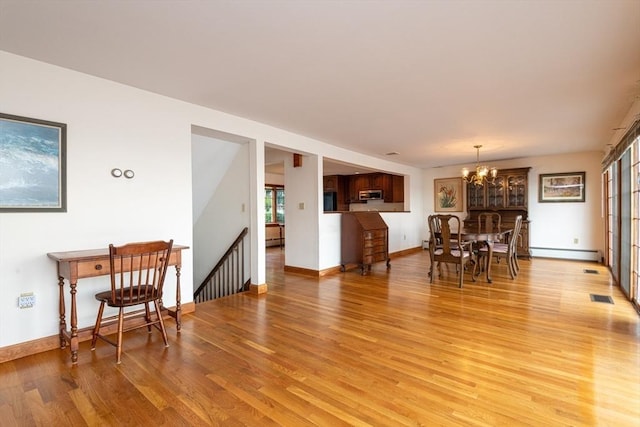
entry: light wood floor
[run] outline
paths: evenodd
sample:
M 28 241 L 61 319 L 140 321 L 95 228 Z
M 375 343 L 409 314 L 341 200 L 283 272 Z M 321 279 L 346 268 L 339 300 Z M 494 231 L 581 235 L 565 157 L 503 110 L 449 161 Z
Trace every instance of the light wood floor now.
M 177 335 L 174 323 L 169 323 L 170 348 L 164 348 L 159 334 L 139 330 L 126 334 L 121 365 L 115 366 L 114 348 L 102 342 L 94 353 L 82 342 L 77 366 L 71 368 L 68 351 L 56 350 L 0 364 L 0 425 L 133 425 L 364 426 L 434 425 L 457 426 L 640 426 L 640 318 L 618 289 L 611 286 L 607 270 L 597 264 L 539 259 L 521 262 L 522 272 L 516 280 L 509 280 L 504 263 L 493 267 L 494 284 L 465 280 L 465 287 L 458 290 L 454 267 L 429 286 L 427 275 L 428 257 L 425 251 L 393 259 L 390 272 L 381 264 L 375 265 L 371 275 L 362 277 L 354 270 L 317 280 L 281 272 L 280 248 L 269 249 L 268 294 L 260 296 L 238 295 L 198 305 L 195 314 L 185 316 L 183 330 Z M 615 304 L 591 302 L 590 294 L 611 295 Z M 584 274 L 584 268 L 597 270 L 599 274 Z

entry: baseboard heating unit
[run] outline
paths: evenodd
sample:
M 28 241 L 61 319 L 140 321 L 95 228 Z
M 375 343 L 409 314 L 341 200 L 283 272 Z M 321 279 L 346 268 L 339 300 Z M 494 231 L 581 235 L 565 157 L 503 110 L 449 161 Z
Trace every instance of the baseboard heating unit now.
M 530 247 L 531 252 L 533 257 L 553 258 L 575 260 L 587 261 L 602 262 L 602 256 L 600 250 L 578 249 L 548 248 L 540 247 Z

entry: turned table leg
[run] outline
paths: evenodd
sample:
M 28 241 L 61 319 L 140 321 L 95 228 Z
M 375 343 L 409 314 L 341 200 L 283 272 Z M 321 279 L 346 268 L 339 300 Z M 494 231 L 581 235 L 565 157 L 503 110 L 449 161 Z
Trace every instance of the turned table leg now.
M 59 291 L 59 330 L 60 348 L 65 350 L 66 346 L 66 340 L 65 336 L 66 328 L 65 309 L 64 290 L 64 278 L 60 276 L 58 279 Z
M 77 363 L 78 359 L 79 340 L 78 336 L 77 317 L 76 295 L 77 291 L 77 282 L 73 281 L 74 282 L 70 282 L 71 304 L 71 317 L 70 321 L 71 331 L 70 342 L 72 362 L 73 364 Z
M 176 328 L 179 333 L 181 329 L 181 298 L 180 275 L 180 266 L 176 264 L 176 278 L 177 282 L 176 289 Z

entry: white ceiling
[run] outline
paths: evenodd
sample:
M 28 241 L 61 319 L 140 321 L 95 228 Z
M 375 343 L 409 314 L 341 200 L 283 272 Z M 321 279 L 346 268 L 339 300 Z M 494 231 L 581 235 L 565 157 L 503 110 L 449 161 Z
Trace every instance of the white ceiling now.
M 475 162 L 475 144 L 482 144 L 481 159 L 485 161 L 587 150 L 604 151 L 624 116 L 640 93 L 640 0 L 493 1 L 381 0 L 362 1 L 258 0 L 226 1 L 106 1 L 0 0 L 0 49 L 258 121 L 377 157 L 397 151 L 392 160 L 421 168 Z

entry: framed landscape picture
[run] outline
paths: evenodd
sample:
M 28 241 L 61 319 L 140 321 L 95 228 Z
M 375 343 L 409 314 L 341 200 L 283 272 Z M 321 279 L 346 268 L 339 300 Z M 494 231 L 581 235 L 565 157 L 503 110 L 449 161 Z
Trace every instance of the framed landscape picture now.
M 458 177 L 454 178 L 450 178 L 434 179 L 434 212 L 459 212 L 463 211 L 462 179 Z
M 585 172 L 568 172 L 570 173 L 539 174 L 539 202 L 543 203 L 548 202 L 585 202 Z
M 0 113 L 0 212 L 66 212 L 66 124 L 4 114 Z

